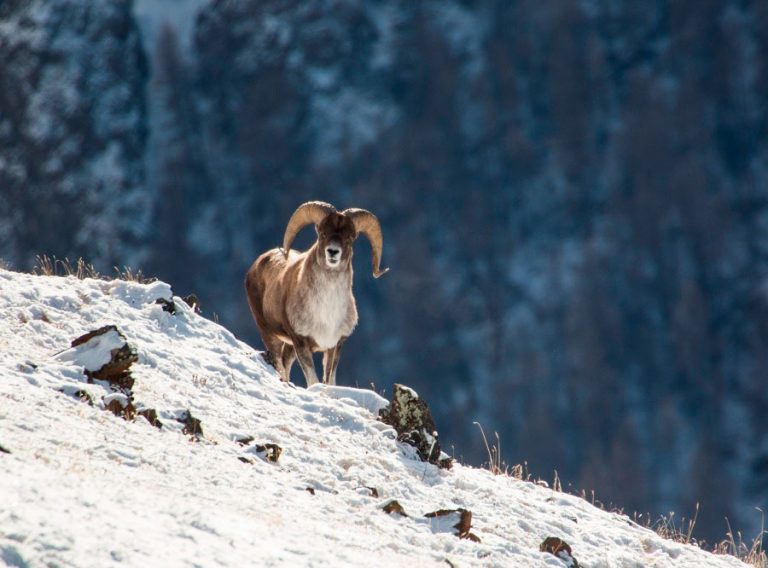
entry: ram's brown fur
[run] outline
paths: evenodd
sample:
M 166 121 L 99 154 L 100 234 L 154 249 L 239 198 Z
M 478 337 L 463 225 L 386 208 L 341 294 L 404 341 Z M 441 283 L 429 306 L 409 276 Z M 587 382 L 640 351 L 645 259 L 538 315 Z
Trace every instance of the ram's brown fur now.
M 373 252 L 374 276 L 378 277 L 387 271 L 379 269 L 382 244 L 380 227 L 375 217 L 367 211 L 355 209 L 338 212 L 330 205 L 317 202 L 308 202 L 299 207 L 289 222 L 284 240 L 284 248 L 267 251 L 256 260 L 246 274 L 245 285 L 247 298 L 261 336 L 275 366 L 284 381 L 289 381 L 293 361 L 298 358 L 308 385 L 318 382 L 312 359 L 312 351 L 323 351 L 323 382 L 335 385 L 336 370 L 342 345 L 357 324 L 357 312 L 352 289 L 352 244 L 361 231 L 371 240 Z M 315 223 L 318 235 L 317 241 L 306 251 L 300 252 L 289 249 L 295 235 L 305 225 Z M 330 249 L 337 250 L 338 263 L 331 265 Z

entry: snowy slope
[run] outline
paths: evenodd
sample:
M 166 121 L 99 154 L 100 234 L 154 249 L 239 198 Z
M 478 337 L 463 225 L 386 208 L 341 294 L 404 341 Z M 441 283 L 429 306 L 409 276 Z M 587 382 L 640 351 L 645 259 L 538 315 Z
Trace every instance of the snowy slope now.
M 618 515 L 602 512 L 580 499 L 525 482 L 458 465 L 448 471 L 414 460 L 412 450 L 393 441 L 394 432 L 376 420 L 370 410 L 381 402 L 372 392 L 358 396 L 353 390 L 317 388 L 310 391 L 281 383 L 257 353 L 221 327 L 197 315 L 177 297 L 174 316 L 153 301 L 171 296 L 170 286 L 27 275 L 0 270 L 0 445 L 11 453 L 0 452 L 0 565 L 19 566 L 400 566 L 506 566 L 565 566 L 564 562 L 538 549 L 546 536 L 564 538 L 583 567 L 743 567 L 739 561 L 668 541 Z M 140 417 L 129 423 L 98 406 L 105 388 L 87 382 L 74 357 L 60 355 L 75 337 L 107 324 L 115 324 L 140 354 L 133 368 L 135 402 L 156 409 L 165 426 L 159 430 Z M 483 542 L 464 541 L 419 517 L 432 510 L 461 507 L 473 511 L 473 531 Z M 193 441 L 172 418 L 187 409 L 202 422 L 203 440 Z M 276 443 L 284 450 L 276 464 L 254 450 L 254 444 Z M 397 499 L 411 517 L 390 516 L 380 509 L 391 498 Z M 80 389 L 90 392 L 95 404 L 91 407 L 71 394 Z M 254 443 L 242 446 L 234 440 L 252 435 Z

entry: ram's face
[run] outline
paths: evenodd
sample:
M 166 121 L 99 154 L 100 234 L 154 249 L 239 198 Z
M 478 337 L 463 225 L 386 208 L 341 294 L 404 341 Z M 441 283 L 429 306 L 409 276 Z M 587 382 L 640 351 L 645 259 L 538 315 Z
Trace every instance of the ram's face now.
M 357 235 L 353 223 L 346 217 L 339 213 L 331 213 L 317 226 L 318 240 L 318 253 L 327 267 L 333 269 L 342 269 L 347 267 L 351 260 L 353 252 L 353 243 Z

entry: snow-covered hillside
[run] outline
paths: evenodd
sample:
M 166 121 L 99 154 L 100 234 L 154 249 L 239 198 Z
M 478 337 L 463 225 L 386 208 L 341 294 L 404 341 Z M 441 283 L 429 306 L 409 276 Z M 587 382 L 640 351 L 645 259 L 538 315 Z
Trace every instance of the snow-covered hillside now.
M 218 325 L 199 316 L 181 298 L 173 298 L 175 313 L 164 310 L 158 298 L 172 299 L 169 285 L 38 276 L 0 270 L 0 448 L 0 565 L 17 566 L 401 566 L 566 566 L 565 562 L 538 549 L 545 537 L 560 537 L 571 545 L 575 559 L 584 567 L 743 567 L 739 561 L 668 541 L 620 516 L 600 511 L 579 498 L 483 470 L 456 465 L 445 471 L 417 460 L 409 447 L 394 441 L 394 431 L 376 419 L 372 411 L 383 402 L 372 392 L 321 386 L 310 390 L 281 383 L 259 354 Z M 139 360 L 132 367 L 134 404 L 155 409 L 163 427 L 159 429 L 140 416 L 129 422 L 103 409 L 102 397 L 110 393 L 97 381 L 88 383 L 70 341 L 104 325 L 115 325 L 137 352 Z M 472 511 L 472 531 L 482 542 L 456 538 L 449 523 L 431 522 L 423 514 L 456 507 Z M 190 414 L 200 420 L 203 436 L 186 435 L 179 419 Z M 256 447 L 276 443 L 283 451 L 275 463 Z M 409 515 L 387 514 L 381 508 L 395 498 Z

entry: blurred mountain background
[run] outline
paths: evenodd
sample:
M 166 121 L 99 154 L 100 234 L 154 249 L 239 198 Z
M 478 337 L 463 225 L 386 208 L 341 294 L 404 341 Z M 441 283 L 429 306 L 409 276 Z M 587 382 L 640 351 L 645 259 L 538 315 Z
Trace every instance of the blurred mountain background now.
M 377 1 L 328 0 L 0 0 L 0 258 L 16 269 L 29 269 L 39 254 L 88 259 L 104 272 L 125 264 L 171 283 L 178 294 L 197 293 L 206 312 L 255 347 L 262 347 L 242 293 L 242 276 L 258 254 L 279 244 L 289 216 L 300 203 L 313 198 L 372 210 L 383 222 L 385 278 L 372 280 L 368 244 L 358 244 L 355 262 L 360 325 L 345 347 L 339 370 L 339 383 L 388 389 L 395 380 L 414 386 L 431 404 L 446 446 L 467 463 L 479 464 L 488 458 L 475 421 L 501 436 L 502 457 L 510 464 L 526 462 L 533 474 L 591 494 L 624 510 L 690 517 L 702 503 L 694 535 L 712 542 L 722 539 L 728 526 L 755 535 L 768 493 L 768 3 L 748 0 L 690 0 L 631 2 L 615 0 Z M 308 245 L 314 237 L 308 229 L 296 246 Z

